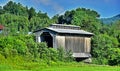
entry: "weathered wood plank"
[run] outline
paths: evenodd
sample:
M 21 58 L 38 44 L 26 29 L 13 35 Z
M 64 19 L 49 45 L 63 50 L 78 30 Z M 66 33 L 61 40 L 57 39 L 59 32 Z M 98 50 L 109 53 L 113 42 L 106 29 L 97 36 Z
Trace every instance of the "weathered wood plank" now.
M 61 47 L 65 48 L 65 36 L 61 36 L 57 35 L 56 38 L 56 43 L 57 47 Z

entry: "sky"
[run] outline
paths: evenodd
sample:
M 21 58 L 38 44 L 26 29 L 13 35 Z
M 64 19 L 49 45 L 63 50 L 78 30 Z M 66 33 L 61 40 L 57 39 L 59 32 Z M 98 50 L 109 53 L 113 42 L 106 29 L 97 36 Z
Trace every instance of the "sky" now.
M 30 7 L 28 8 L 33 7 L 37 10 L 35 11 L 39 11 L 39 10 L 43 12 L 45 12 L 51 17 L 57 14 L 64 14 L 64 12 L 68 10 L 72 10 L 81 7 L 79 8 L 84 8 L 91 9 L 97 11 L 100 15 L 101 18 L 108 18 L 114 16 L 118 14 L 120 14 L 120 5 L 119 7 L 120 3 L 120 0 L 11 0 L 13 1 L 18 3 L 19 1 L 23 6 L 27 6 Z M 4 6 L 8 1 L 11 1 L 9 0 L 0 0 L 0 6 Z

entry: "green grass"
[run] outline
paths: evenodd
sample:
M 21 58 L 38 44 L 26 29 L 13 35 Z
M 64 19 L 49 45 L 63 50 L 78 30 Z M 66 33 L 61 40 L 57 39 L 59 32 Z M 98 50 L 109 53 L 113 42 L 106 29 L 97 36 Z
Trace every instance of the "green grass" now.
M 120 71 L 120 67 L 113 67 L 99 66 L 95 66 L 91 67 L 93 66 L 89 67 L 87 66 L 83 66 L 81 67 L 53 67 L 40 70 L 38 71 Z
M 54 64 L 56 63 L 49 65 L 51 66 L 47 65 L 42 64 L 44 65 L 42 65 L 38 63 L 26 63 L 24 64 L 23 64 L 19 65 L 21 64 L 17 65 L 0 65 L 0 71 L 120 71 L 120 67 L 118 66 L 113 66 L 99 65 L 88 64 L 80 63 L 64 63 Z

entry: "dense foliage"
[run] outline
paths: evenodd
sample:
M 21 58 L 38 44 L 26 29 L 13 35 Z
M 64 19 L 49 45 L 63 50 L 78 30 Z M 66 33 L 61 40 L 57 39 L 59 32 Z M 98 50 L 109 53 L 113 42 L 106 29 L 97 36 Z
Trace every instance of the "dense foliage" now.
M 42 13 L 41 11 L 37 12 L 35 10 L 33 7 L 30 8 L 22 6 L 20 3 L 16 3 L 11 1 L 10 0 L 7 4 L 2 7 L 0 5 L 0 25 L 4 25 L 4 29 L 1 33 L 0 31 L 0 63 L 5 62 L 4 60 L 6 59 L 15 60 L 13 59 L 18 59 L 19 62 L 20 60 L 20 59 L 24 61 L 41 61 L 45 62 L 44 61 L 48 64 L 49 64 L 52 62 L 62 61 L 65 62 L 69 62 L 73 60 L 72 56 L 71 58 L 72 53 L 68 51 L 69 52 L 65 52 L 62 48 L 56 49 L 49 48 L 45 43 L 35 43 L 33 35 L 28 35 L 29 32 L 33 32 L 35 30 L 43 28 L 50 25 L 52 23 L 68 24 L 72 25 L 76 25 L 82 27 L 80 28 L 93 33 L 94 33 L 94 36 L 92 38 L 92 52 L 91 52 L 93 60 L 92 59 L 93 63 L 100 64 L 119 65 L 120 65 L 120 22 L 119 20 L 113 23 L 109 24 L 103 24 L 99 19 L 100 16 L 96 11 L 84 8 L 78 8 L 74 10 L 64 12 L 66 13 L 62 15 L 57 14 L 51 18 L 46 14 L 48 13 Z
M 62 49 L 63 48 L 56 49 L 50 48 L 45 44 L 47 43 L 37 43 L 33 40 L 33 36 L 31 35 L 24 36 L 22 35 L 19 35 L 15 36 L 2 36 L 2 38 L 0 38 L 0 60 L 1 60 L 0 62 L 1 64 L 3 60 L 4 62 L 3 58 L 8 59 L 10 58 L 11 60 L 17 57 L 21 56 L 23 61 L 28 61 L 32 62 L 30 61 L 40 62 L 40 60 L 44 60 L 47 64 L 50 64 L 52 62 L 56 62 L 61 61 L 66 62 L 73 61 L 73 59 L 71 53 L 72 52 L 67 52 Z
M 27 34 L 29 32 L 33 32 L 34 30 L 42 28 L 47 26 L 51 23 L 52 23 L 50 19 L 47 14 L 48 13 L 42 13 L 41 11 L 37 12 L 35 10 L 33 7 L 30 8 L 22 6 L 20 3 L 16 4 L 15 2 L 9 1 L 5 6 L 1 7 L 0 8 L 0 24 L 4 25 L 9 32 L 9 34 L 12 33 L 18 33 L 18 32 L 22 34 Z

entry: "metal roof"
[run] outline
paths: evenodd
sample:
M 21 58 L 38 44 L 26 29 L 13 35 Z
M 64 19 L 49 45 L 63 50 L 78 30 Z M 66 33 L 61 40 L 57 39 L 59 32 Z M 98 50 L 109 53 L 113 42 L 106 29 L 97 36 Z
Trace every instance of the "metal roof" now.
M 80 26 L 71 25 L 59 24 L 53 24 L 48 27 L 52 28 L 63 29 L 72 29 L 79 30 L 80 28 Z
M 92 35 L 94 34 L 83 30 L 79 30 L 67 29 L 62 29 L 58 28 L 60 29 L 56 28 L 51 28 L 50 27 L 46 28 L 46 29 L 59 33 L 74 34 L 81 34 L 88 35 Z
M 80 29 L 80 26 L 72 25 L 60 24 L 53 24 L 49 26 L 62 26 L 73 27 L 79 27 Z
M 83 35 L 87 35 L 91 36 L 95 34 L 82 30 L 81 31 L 79 26 L 72 25 L 68 25 L 58 24 L 52 24 L 51 26 L 38 30 L 34 31 L 34 33 L 37 32 L 44 30 L 45 32 L 45 30 L 49 30 L 57 33 L 64 34 L 72 34 Z

